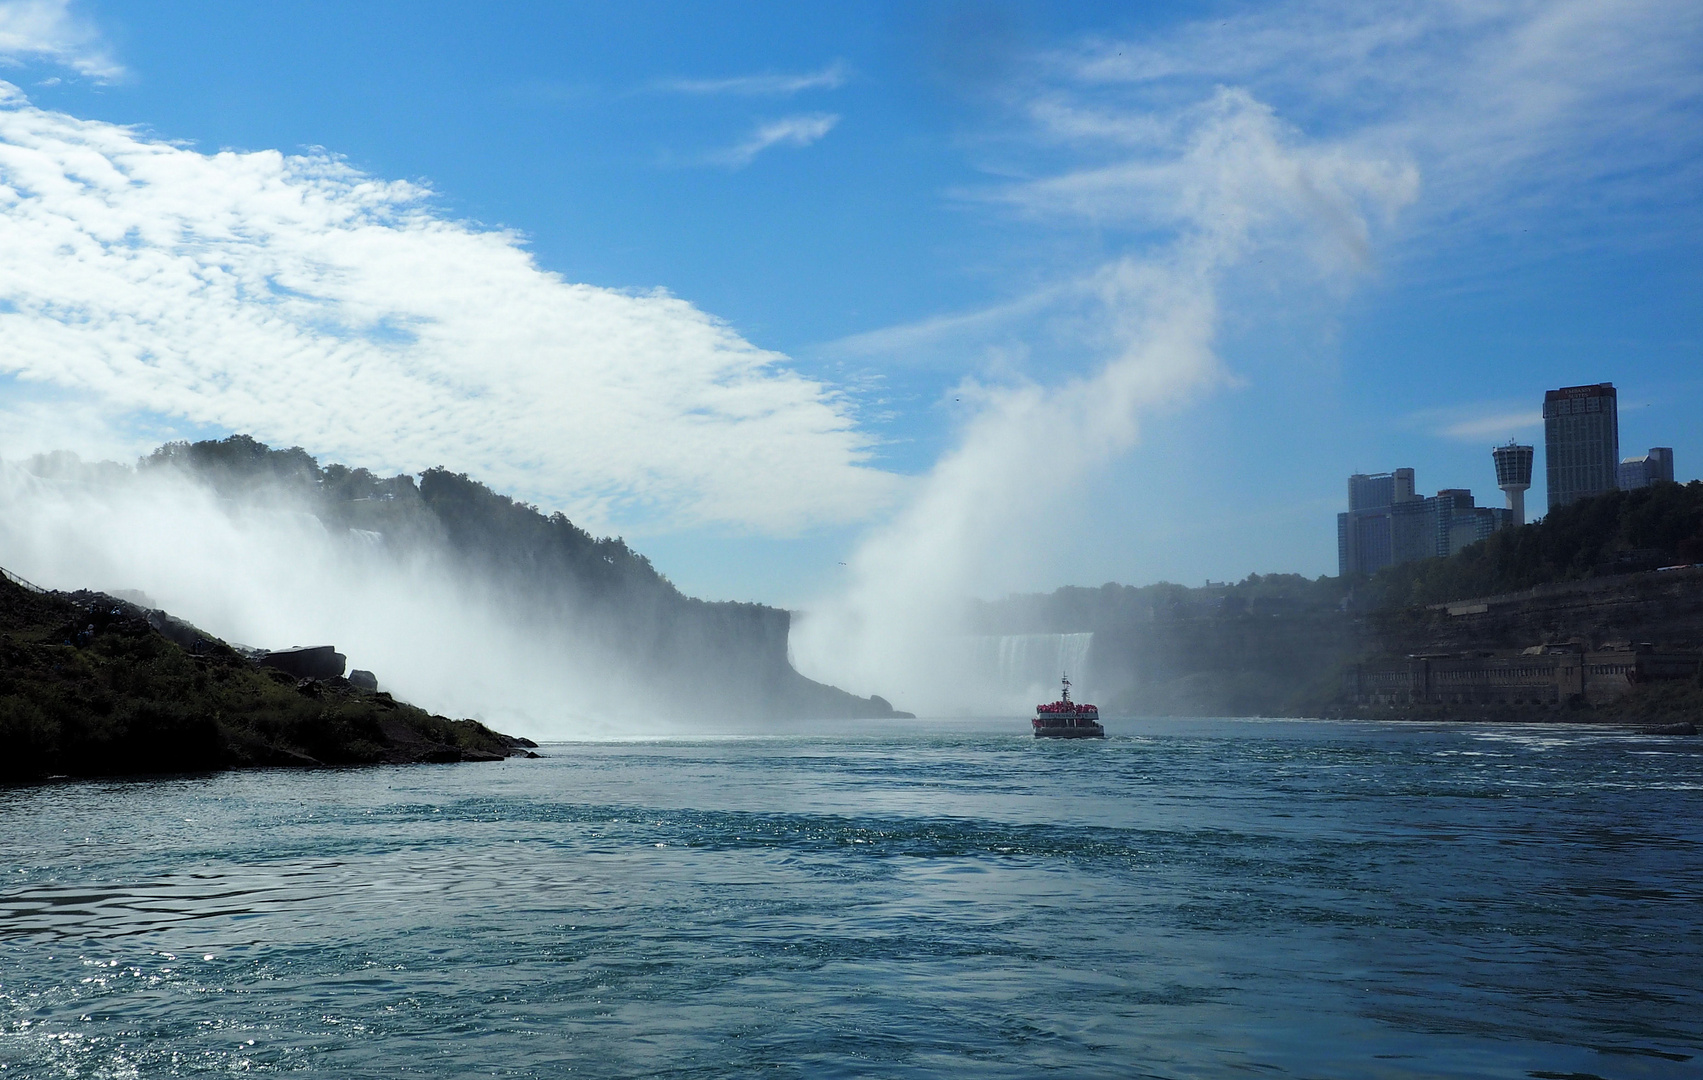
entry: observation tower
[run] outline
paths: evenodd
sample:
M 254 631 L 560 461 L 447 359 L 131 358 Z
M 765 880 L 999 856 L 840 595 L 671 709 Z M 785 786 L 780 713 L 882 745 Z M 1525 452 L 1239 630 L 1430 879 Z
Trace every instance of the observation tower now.
M 1534 456 L 1534 447 L 1527 445 L 1519 445 L 1511 441 L 1508 445 L 1492 448 L 1498 486 L 1505 494 L 1508 508 L 1513 519 L 1512 524 L 1516 527 L 1525 524 L 1524 503 L 1525 492 L 1530 488 Z

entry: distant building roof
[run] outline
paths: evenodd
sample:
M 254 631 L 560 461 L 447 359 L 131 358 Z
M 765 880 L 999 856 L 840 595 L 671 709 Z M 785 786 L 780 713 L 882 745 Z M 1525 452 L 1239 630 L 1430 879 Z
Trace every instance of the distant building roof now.
M 1612 383 L 1604 383 L 1560 388 L 1546 391 L 1545 396 L 1545 402 L 1567 399 L 1590 397 L 1609 397 L 1616 396 L 1616 391 Z

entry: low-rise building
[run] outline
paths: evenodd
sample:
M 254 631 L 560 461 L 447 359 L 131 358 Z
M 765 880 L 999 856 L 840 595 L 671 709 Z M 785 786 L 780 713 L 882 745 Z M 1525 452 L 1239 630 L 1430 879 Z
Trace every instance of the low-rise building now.
M 1580 642 L 1534 646 L 1516 653 L 1438 653 L 1386 659 L 1354 665 L 1345 673 L 1344 696 L 1358 705 L 1501 705 L 1554 707 L 1571 702 L 1602 704 L 1617 700 L 1638 683 L 1693 677 L 1699 672 L 1700 655 L 1697 651 L 1660 649 L 1648 643 L 1622 643 L 1593 649 Z

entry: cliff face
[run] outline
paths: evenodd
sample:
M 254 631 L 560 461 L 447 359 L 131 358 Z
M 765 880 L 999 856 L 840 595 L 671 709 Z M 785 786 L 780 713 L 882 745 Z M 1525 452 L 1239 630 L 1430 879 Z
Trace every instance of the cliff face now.
M 1518 592 L 1364 615 L 1371 650 L 1391 654 L 1461 650 L 1518 649 L 1545 642 L 1576 640 L 1595 647 L 1612 641 L 1651 642 L 1674 648 L 1703 648 L 1703 568 L 1691 568 L 1606 576 L 1539 586 Z
M 1341 698 L 1329 707 L 1341 714 L 1396 718 L 1569 719 L 1658 723 L 1703 720 L 1703 567 L 1589 578 L 1540 586 L 1520 592 L 1366 615 L 1368 656 L 1347 675 Z
M 1390 567 L 1363 584 L 1365 659 L 1348 677 L 1336 708 L 1359 715 L 1432 716 L 1540 719 L 1546 714 L 1580 719 L 1691 720 L 1703 712 L 1703 689 L 1697 681 L 1699 647 L 1703 645 L 1703 570 L 1689 565 L 1703 558 L 1703 482 L 1612 492 L 1553 510 L 1541 522 L 1501 532 L 1453 557 Z

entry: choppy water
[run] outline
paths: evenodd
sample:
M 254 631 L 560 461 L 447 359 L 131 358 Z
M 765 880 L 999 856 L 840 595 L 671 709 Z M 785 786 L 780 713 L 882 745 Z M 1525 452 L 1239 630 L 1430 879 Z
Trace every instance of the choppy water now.
M 1105 743 L 1036 743 L 1016 724 L 879 726 L 860 738 L 773 737 L 550 747 L 541 761 L 53 785 L 0 791 L 0 1059 L 7 1076 L 131 1076 L 306 1070 L 361 1076 L 972 1076 L 1695 1077 L 1703 1050 L 1703 742 L 1574 729 L 1489 729 L 1246 721 L 1113 723 Z

